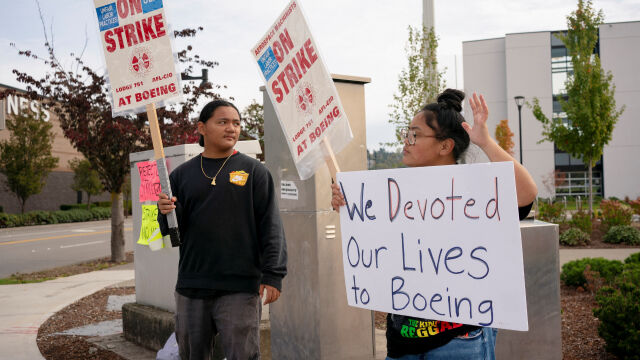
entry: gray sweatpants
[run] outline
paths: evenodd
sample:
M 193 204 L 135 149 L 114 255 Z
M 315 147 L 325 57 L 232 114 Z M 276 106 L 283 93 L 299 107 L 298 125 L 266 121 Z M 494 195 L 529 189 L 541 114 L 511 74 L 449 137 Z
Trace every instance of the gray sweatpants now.
M 219 331 L 226 360 L 249 360 L 260 359 L 259 323 L 261 316 L 261 302 L 258 294 L 236 293 L 205 300 L 188 298 L 175 292 L 176 307 L 175 324 L 176 337 L 180 354 L 182 360 L 207 360 L 211 359 L 215 342 L 215 336 Z

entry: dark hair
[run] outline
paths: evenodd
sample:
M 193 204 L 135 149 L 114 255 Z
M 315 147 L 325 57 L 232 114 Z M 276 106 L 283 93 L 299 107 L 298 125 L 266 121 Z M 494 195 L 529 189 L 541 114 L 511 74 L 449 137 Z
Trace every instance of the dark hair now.
M 455 145 L 453 151 L 453 155 L 456 162 L 467 149 L 470 143 L 470 139 L 468 134 L 462 125 L 465 120 L 461 113 L 462 107 L 462 102 L 465 97 L 464 92 L 454 89 L 446 89 L 437 97 L 437 102 L 426 105 L 421 109 L 425 116 L 425 121 L 428 126 L 435 131 L 435 137 L 439 140 L 452 139 Z
M 213 101 L 212 101 L 205 105 L 201 111 L 198 121 L 204 123 L 211 118 L 215 111 L 219 107 L 231 107 L 235 109 L 238 113 L 242 120 L 240 112 L 233 103 L 225 100 L 218 99 Z M 204 139 L 202 135 L 200 135 L 199 140 L 199 145 L 204 147 Z

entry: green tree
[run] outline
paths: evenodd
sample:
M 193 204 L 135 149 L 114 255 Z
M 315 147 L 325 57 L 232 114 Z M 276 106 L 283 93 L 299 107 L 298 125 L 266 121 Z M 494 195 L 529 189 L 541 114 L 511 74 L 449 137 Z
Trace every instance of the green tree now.
M 263 153 L 257 156 L 263 162 L 265 158 L 264 149 L 264 112 L 263 105 L 257 103 L 254 98 L 250 104 L 242 110 L 243 124 L 241 134 L 241 139 L 244 140 L 248 139 L 259 140 L 260 146 Z
M 542 111 L 537 98 L 533 100 L 533 114 L 543 125 L 543 140 L 554 142 L 558 148 L 583 161 L 588 168 L 589 186 L 589 213 L 592 214 L 593 202 L 592 179 L 592 168 L 602 155 L 604 146 L 610 141 L 615 124 L 624 109 L 624 105 L 618 112 L 614 96 L 615 87 L 612 74 L 602 69 L 599 56 L 593 53 L 598 40 L 599 27 L 603 19 L 603 11 L 595 12 L 590 1 L 579 0 L 577 9 L 567 17 L 568 25 L 567 35 L 557 35 L 565 45 L 571 58 L 573 69 L 573 75 L 568 77 L 565 83 L 568 101 L 561 96 L 557 98 L 567 116 L 567 124 L 560 118 L 549 119 Z
M 402 162 L 403 155 L 401 151 L 388 151 L 383 147 L 377 150 L 373 150 L 372 152 L 367 151 L 368 161 L 369 166 L 367 167 L 371 170 L 376 169 L 384 169 L 406 167 Z
M 410 26 L 408 41 L 405 48 L 408 62 L 407 68 L 403 69 L 398 78 L 398 90 L 393 96 L 393 102 L 390 106 L 391 110 L 389 122 L 395 126 L 396 141 L 385 144 L 393 147 L 402 143 L 400 131 L 408 126 L 414 116 L 423 106 L 436 100 L 438 95 L 444 88 L 443 73 L 437 71 L 437 60 L 436 53 L 438 40 L 432 28 L 415 28 Z
M 10 133 L 10 138 L 0 142 L 0 170 L 6 177 L 9 188 L 21 201 L 21 212 L 24 213 L 26 200 L 31 196 L 41 192 L 45 184 L 45 179 L 58 162 L 58 158 L 52 156 L 51 152 L 55 134 L 51 131 L 52 127 L 51 123 L 43 121 L 42 116 L 38 118 L 32 114 L 25 113 L 6 118 L 6 126 Z
M 98 172 L 94 170 L 91 164 L 88 160 L 75 158 L 68 163 L 74 174 L 74 182 L 71 186 L 73 190 L 86 192 L 88 197 L 87 202 L 87 208 L 90 209 L 91 204 L 90 199 L 92 195 L 99 195 L 105 190 L 100 179 Z

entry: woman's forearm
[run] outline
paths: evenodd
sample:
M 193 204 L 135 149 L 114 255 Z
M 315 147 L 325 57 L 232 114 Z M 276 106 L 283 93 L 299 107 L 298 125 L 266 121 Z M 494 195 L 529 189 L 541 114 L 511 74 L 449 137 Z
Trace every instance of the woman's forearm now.
M 537 194 L 537 186 L 534 181 L 528 170 L 503 149 L 492 139 L 492 138 L 481 148 L 486 155 L 487 155 L 491 162 L 508 161 L 512 161 L 514 164 L 516 189 L 518 206 L 525 206 L 533 202 Z

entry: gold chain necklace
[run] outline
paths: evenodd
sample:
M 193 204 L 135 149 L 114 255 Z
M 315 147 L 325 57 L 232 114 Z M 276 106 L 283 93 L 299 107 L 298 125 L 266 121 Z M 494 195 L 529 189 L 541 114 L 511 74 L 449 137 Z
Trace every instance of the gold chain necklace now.
M 212 179 L 211 185 L 214 186 L 216 185 L 216 179 L 218 175 L 226 163 L 229 159 L 234 153 L 233 151 L 232 154 L 227 157 L 223 163 L 214 177 L 211 177 L 206 174 L 203 168 L 203 159 L 202 161 L 203 156 L 201 153 L 201 169 L 204 176 L 209 179 Z

